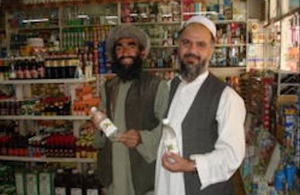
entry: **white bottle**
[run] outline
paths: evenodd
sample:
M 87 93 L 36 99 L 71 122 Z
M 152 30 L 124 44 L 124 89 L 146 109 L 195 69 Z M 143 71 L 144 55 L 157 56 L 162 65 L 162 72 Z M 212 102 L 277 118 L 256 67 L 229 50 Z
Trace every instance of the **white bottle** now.
M 103 131 L 106 136 L 114 138 L 117 134 L 118 129 L 117 128 L 107 116 L 107 115 L 102 112 L 98 111 L 99 110 L 95 107 L 92 107 L 91 110 L 92 116 L 93 114 L 93 119 L 94 123 L 96 123 L 97 128 L 98 128 Z
M 166 152 L 171 152 L 176 154 L 180 154 L 179 153 L 178 143 L 176 138 L 176 134 L 173 128 L 171 127 L 169 119 L 165 118 L 167 119 L 163 119 L 162 122 L 164 126 L 163 129 L 164 139 L 164 143 Z

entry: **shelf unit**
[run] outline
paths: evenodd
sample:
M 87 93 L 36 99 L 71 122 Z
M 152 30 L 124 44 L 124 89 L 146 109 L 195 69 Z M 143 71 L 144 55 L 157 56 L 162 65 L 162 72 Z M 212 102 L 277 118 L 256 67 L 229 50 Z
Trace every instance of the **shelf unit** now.
M 292 94 L 296 95 L 298 90 L 299 92 L 300 90 L 300 73 L 291 72 L 287 71 L 278 71 L 277 74 L 277 96 L 288 94 Z M 286 89 L 285 91 L 284 93 L 284 89 Z
M 72 123 L 73 127 L 73 135 L 78 138 L 80 134 L 80 129 L 85 122 L 85 121 L 90 120 L 90 116 L 63 115 L 51 116 L 24 115 L 23 115 L 1 115 L 0 120 L 17 120 L 19 124 L 19 132 L 22 136 L 27 134 L 25 126 L 34 128 L 36 127 L 35 122 L 40 121 L 68 121 Z M 0 85 L 14 85 L 16 90 L 16 100 L 23 100 L 26 93 L 32 89 L 30 89 L 32 84 L 63 84 L 67 86 L 70 93 L 72 104 L 75 99 L 76 93 L 76 88 L 83 83 L 87 83 L 96 82 L 96 77 L 91 78 L 71 79 L 32 79 L 0 81 Z M 31 162 L 35 163 L 39 162 L 48 163 L 73 163 L 77 164 L 77 169 L 81 171 L 83 164 L 96 163 L 96 159 L 92 158 L 67 158 L 37 157 L 11 156 L 0 155 L 0 161 L 10 161 Z M 28 96 L 30 98 L 30 92 Z
M 258 189 L 250 188 L 256 185 L 261 186 L 263 181 L 265 184 L 273 184 L 276 189 L 279 188 L 279 178 L 276 174 L 282 171 L 286 171 L 288 167 L 294 164 L 296 168 L 296 172 L 294 180 L 294 189 L 287 192 L 286 186 L 283 185 L 282 193 L 293 194 L 299 194 L 299 179 L 300 146 L 299 127 L 300 122 L 299 113 L 300 86 L 299 73 L 299 62 L 297 71 L 287 71 L 283 65 L 287 59 L 282 57 L 286 55 L 284 50 L 289 43 L 288 27 L 283 24 L 286 17 L 294 16 L 299 14 L 299 2 L 297 8 L 288 11 L 284 9 L 286 4 L 292 1 L 277 1 L 278 5 L 274 6 L 269 4 L 270 14 L 275 18 L 267 18 L 269 21 L 261 21 L 263 28 L 256 31 L 266 38 L 256 43 L 249 43 L 262 54 L 261 61 L 262 65 L 258 68 L 262 74 L 271 76 L 274 80 L 273 84 L 266 88 L 268 90 L 257 94 L 254 90 L 249 92 L 255 99 L 249 103 L 256 101 L 253 105 L 257 106 L 256 110 L 251 110 L 253 118 L 251 131 L 248 131 L 247 142 L 248 145 L 245 160 L 242 166 L 245 188 L 248 193 L 253 192 Z M 261 113 L 265 107 L 259 102 L 264 102 L 270 96 L 274 97 L 271 105 L 266 107 L 271 110 L 264 112 L 271 116 L 265 118 Z M 273 119 L 273 124 L 271 129 L 266 129 L 263 125 L 266 119 Z M 258 96 L 263 94 L 268 96 L 265 98 L 258 98 L 254 95 Z M 287 183 L 285 174 L 280 182 Z M 269 40 L 270 35 L 274 36 L 274 42 Z M 272 5 L 275 1 L 265 1 Z M 257 136 L 256 133 L 260 133 L 265 136 Z M 299 25 L 299 16 L 296 20 Z M 282 12 L 275 12 L 282 9 Z M 250 86 L 255 86 L 252 82 Z M 257 194 L 262 193 L 258 190 Z M 299 49 L 299 41 L 298 43 L 298 51 Z M 256 87 L 256 90 L 260 87 Z
M 122 6 L 127 2 L 117 1 L 85 1 L 85 3 L 78 1 L 74 3 L 52 3 L 46 4 L 9 6 L 5 8 L 5 31 L 10 44 L 12 42 L 11 37 L 12 33 L 18 36 L 18 33 L 25 35 L 22 39 L 28 34 L 35 33 L 39 31 L 48 32 L 59 40 L 59 48 L 62 49 L 68 47 L 77 41 L 74 45 L 78 44 L 82 44 L 83 40 L 87 40 L 91 42 L 99 41 L 103 41 L 107 34 L 108 30 L 116 25 L 123 24 L 121 20 L 122 14 Z M 180 6 L 180 15 L 176 20 L 172 21 L 132 22 L 132 24 L 139 28 L 143 28 L 150 36 L 151 40 L 155 40 L 151 47 L 151 53 L 158 52 L 156 57 L 164 58 L 163 52 L 166 52 L 165 56 L 170 56 L 177 47 L 178 30 L 185 20 L 185 15 L 183 7 L 187 0 L 162 1 L 153 1 L 153 3 L 162 4 L 172 2 Z M 23 100 L 24 96 L 30 91 L 30 84 L 65 84 L 70 86 L 70 93 L 73 102 L 75 95 L 75 88 L 82 83 L 87 82 L 97 82 L 102 75 L 97 75 L 97 79 L 93 78 L 83 79 L 64 79 L 14 80 L 0 81 L 0 85 L 14 85 L 16 89 L 16 100 Z M 35 10 L 44 11 L 57 16 L 53 18 L 54 24 L 40 25 L 19 27 L 15 26 L 12 30 L 9 25 L 14 25 L 10 21 L 16 22 L 13 14 L 17 11 L 28 14 L 24 19 L 30 19 Z M 19 120 L 21 124 L 25 121 L 50 120 L 66 120 L 73 121 L 74 135 L 78 136 L 79 132 L 79 128 L 85 120 L 89 120 L 89 116 L 0 116 L 0 120 Z M 218 76 L 237 76 L 246 71 L 246 64 L 241 67 L 237 66 L 231 67 L 211 67 L 210 70 Z M 82 160 L 57 158 L 33 158 L 21 157 L 19 161 L 46 162 L 92 162 L 89 160 Z M 248 20 L 216 20 L 215 22 L 218 28 L 221 26 L 227 26 L 231 24 L 246 25 Z M 244 29 L 245 43 L 227 44 L 217 44 L 215 48 L 223 48 L 230 49 L 234 47 L 239 47 L 246 48 L 248 42 L 247 33 Z M 145 68 L 145 71 L 157 72 L 176 71 L 179 67 L 171 67 L 169 68 L 164 67 L 160 68 Z M 0 156 L 0 160 L 18 160 L 20 157 L 14 157 Z M 88 21 L 84 19 L 78 20 L 75 15 L 83 17 L 94 18 Z M 11 60 L 33 59 L 34 57 L 15 58 Z M 7 47 L 8 53 L 12 53 L 12 49 L 8 43 Z M 129 3 L 150 3 L 145 1 L 135 1 Z M 172 37 L 172 41 L 164 40 Z M 106 13 L 109 18 L 104 18 Z M 49 56 L 43 57 L 53 59 Z M 22 134 L 26 132 L 21 130 Z
M 29 10 L 40 9 L 38 10 L 48 9 L 43 7 L 48 7 L 52 9 L 46 10 L 50 13 L 53 9 L 57 15 L 53 20 L 57 22 L 57 26 L 49 27 L 17 28 L 15 30 L 26 34 L 31 32 L 40 30 L 47 31 L 54 31 L 60 41 L 60 48 L 66 48 L 66 42 L 69 42 L 66 37 L 77 36 L 82 36 L 86 38 L 88 34 L 82 35 L 85 30 L 87 34 L 91 30 L 101 34 L 101 41 L 106 36 L 106 32 L 103 34 L 102 30 L 104 27 L 109 29 L 116 25 L 123 24 L 122 18 L 124 13 L 124 6 L 127 4 L 131 6 L 135 5 L 140 6 L 139 9 L 144 9 L 143 4 L 147 5 L 147 9 L 150 4 L 156 8 L 159 9 L 166 4 L 173 4 L 172 6 L 178 6 L 175 11 L 171 10 L 172 14 L 177 14 L 177 18 L 172 21 L 162 21 L 130 22 L 134 25 L 140 28 L 163 28 L 168 31 L 174 28 L 174 32 L 171 33 L 174 43 L 165 45 L 161 43 L 152 44 L 150 57 L 152 56 L 154 60 L 158 60 L 163 56 L 170 59 L 173 52 L 177 47 L 176 41 L 177 35 L 175 31 L 178 30 L 185 20 L 186 12 L 184 7 L 188 1 L 184 0 L 172 0 L 174 1 L 161 2 L 155 1 L 151 2 L 139 1 L 130 2 L 110 1 L 89 1 L 81 2 L 81 1 L 49 3 L 50 4 L 45 3 L 29 5 L 4 6 L 7 10 L 5 13 L 6 23 L 12 19 L 12 14 L 18 9 L 25 13 Z M 242 16 L 246 19 L 215 20 L 217 27 L 231 24 L 232 23 L 242 25 L 247 23 L 247 16 Z M 246 48 L 247 42 L 246 43 L 228 44 L 217 44 L 215 48 L 228 48 L 228 50 L 232 50 L 232 48 Z M 5 26 L 8 37 L 13 33 L 8 24 Z M 149 29 L 149 33 L 152 41 L 157 39 L 150 34 L 153 33 L 153 29 Z M 245 41 L 248 40 L 247 29 L 244 31 Z M 164 33 L 160 33 L 158 35 L 160 40 Z M 76 13 L 82 18 L 74 18 Z M 198 13 L 195 11 L 188 14 L 194 15 Z M 162 50 L 162 53 L 156 53 L 157 49 Z M 8 44 L 8 52 L 11 53 L 11 49 Z M 246 68 L 246 62 L 244 61 L 242 66 Z M 68 14 L 69 10 L 74 11 L 74 13 Z M 111 18 L 109 19 L 105 18 L 105 14 Z M 218 1 L 218 3 L 223 5 L 222 1 Z M 245 9 L 247 9 L 246 1 L 241 1 L 246 3 Z M 228 67 L 221 65 L 223 69 Z M 175 67 L 170 67 L 177 69 L 178 65 Z M 154 64 L 161 63 L 159 62 L 154 62 Z M 198 1 L 190 3 L 198 3 Z M 159 13 L 154 17 L 158 17 Z M 91 18 L 88 20 L 84 18 Z M 79 45 L 84 43 L 80 42 Z M 235 67 L 238 64 L 234 64 Z M 229 69 L 227 72 L 233 69 Z

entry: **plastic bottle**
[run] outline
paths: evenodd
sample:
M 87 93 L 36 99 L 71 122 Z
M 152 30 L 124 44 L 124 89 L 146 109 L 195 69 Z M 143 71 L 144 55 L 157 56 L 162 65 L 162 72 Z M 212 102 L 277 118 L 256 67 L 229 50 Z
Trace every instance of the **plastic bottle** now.
M 99 110 L 95 107 L 92 107 L 91 110 L 91 112 L 93 116 L 94 120 L 97 124 L 96 123 L 97 128 L 101 129 L 107 137 L 112 137 L 110 138 L 116 137 L 118 129 L 117 128 L 107 116 L 103 112 L 97 111 Z
M 163 123 L 164 126 L 163 131 L 163 135 L 165 148 L 166 152 L 171 152 L 177 154 L 179 154 L 179 150 L 178 143 L 176 138 L 176 134 L 174 130 L 170 124 L 170 123 L 169 119 L 163 119 L 162 123 Z M 169 159 L 172 164 L 174 161 L 173 159 Z

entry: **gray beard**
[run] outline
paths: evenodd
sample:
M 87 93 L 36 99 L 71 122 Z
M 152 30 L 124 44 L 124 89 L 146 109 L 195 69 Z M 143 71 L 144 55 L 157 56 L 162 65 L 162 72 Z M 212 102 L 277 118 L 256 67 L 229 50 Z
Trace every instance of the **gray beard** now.
M 192 82 L 193 81 L 201 74 L 205 71 L 206 71 L 208 65 L 206 60 L 201 61 L 200 63 L 196 65 L 186 64 L 181 60 L 180 59 L 181 70 L 181 74 L 182 78 L 188 82 Z

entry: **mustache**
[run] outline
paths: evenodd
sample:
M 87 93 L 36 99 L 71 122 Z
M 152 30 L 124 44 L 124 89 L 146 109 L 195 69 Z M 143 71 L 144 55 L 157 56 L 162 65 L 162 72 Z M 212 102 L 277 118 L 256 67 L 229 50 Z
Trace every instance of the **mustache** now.
M 199 59 L 197 60 L 201 60 L 201 57 L 197 55 L 190 53 L 188 53 L 183 56 L 184 58 L 189 57 L 193 57 Z
M 129 58 L 133 60 L 135 60 L 135 58 L 131 56 L 126 56 L 124 57 L 125 56 L 121 57 L 117 60 L 120 61 L 122 61 L 124 59 Z

